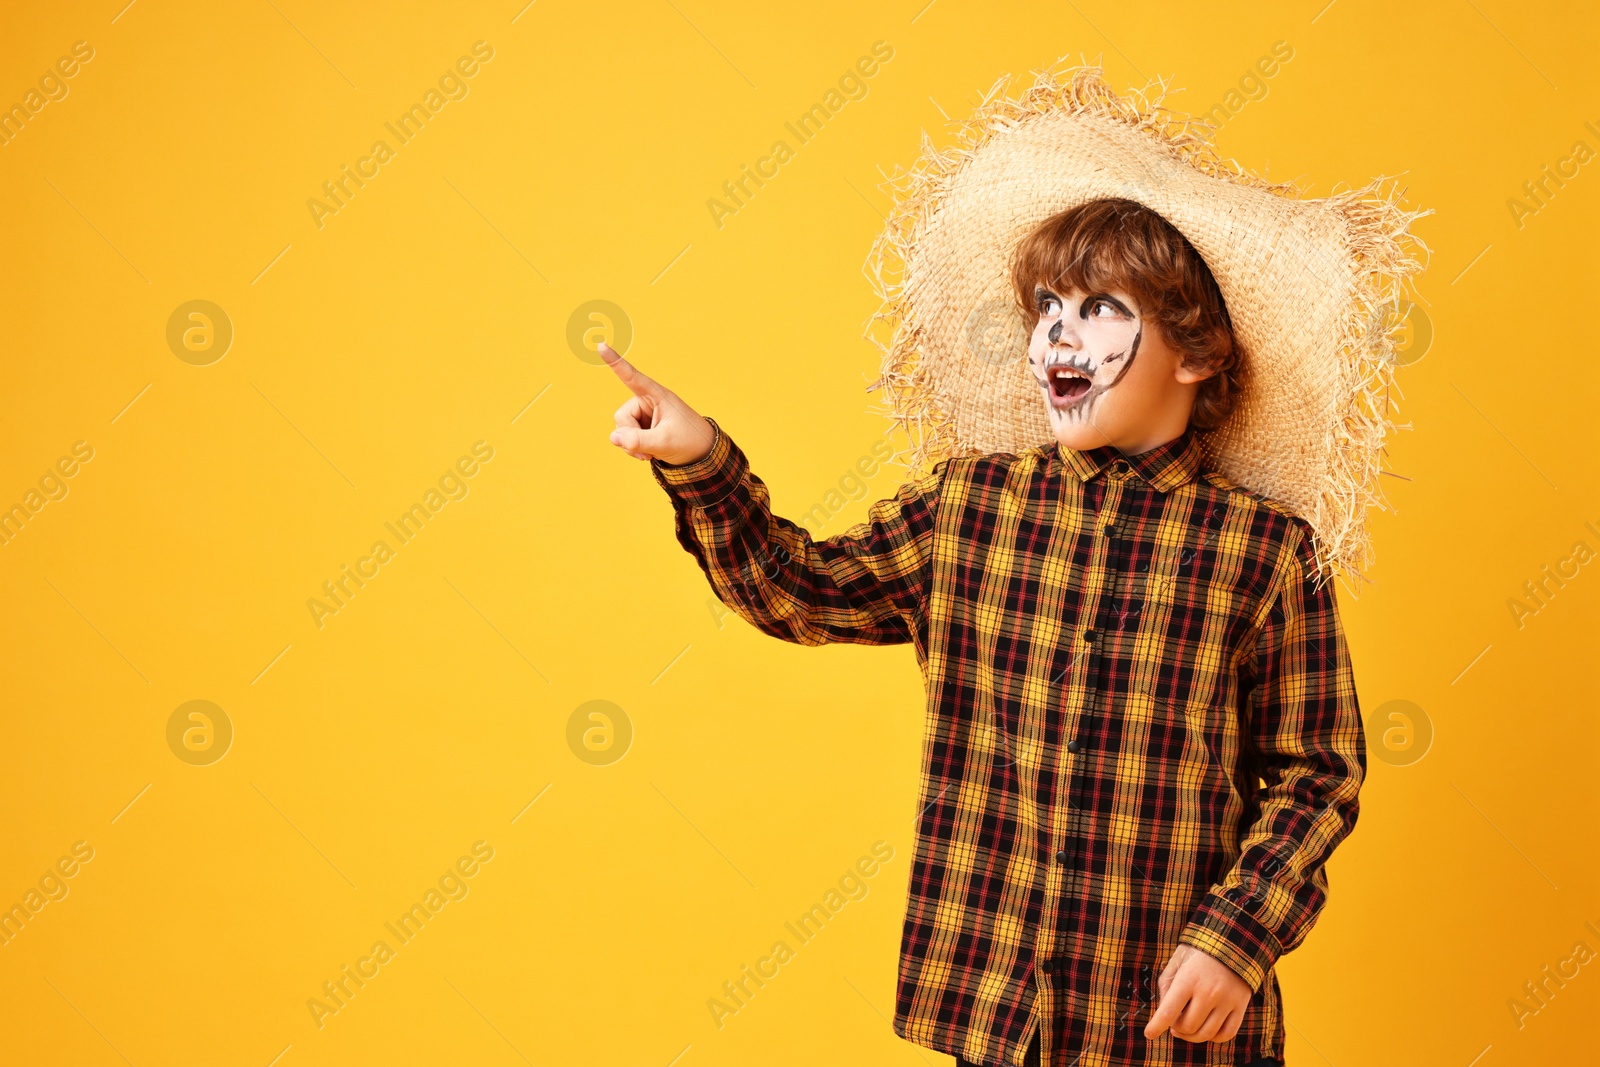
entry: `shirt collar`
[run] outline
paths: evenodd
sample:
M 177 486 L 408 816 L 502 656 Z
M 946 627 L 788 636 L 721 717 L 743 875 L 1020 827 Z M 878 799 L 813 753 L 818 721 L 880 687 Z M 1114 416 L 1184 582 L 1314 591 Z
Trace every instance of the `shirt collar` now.
M 1086 450 L 1075 450 L 1057 442 L 1055 450 L 1067 468 L 1082 482 L 1088 482 L 1104 469 L 1111 468 L 1113 478 L 1127 477 L 1130 471 L 1159 492 L 1167 492 L 1197 477 L 1202 465 L 1202 452 L 1199 436 L 1190 426 L 1180 436 L 1150 450 L 1133 456 L 1127 456 L 1110 444 Z

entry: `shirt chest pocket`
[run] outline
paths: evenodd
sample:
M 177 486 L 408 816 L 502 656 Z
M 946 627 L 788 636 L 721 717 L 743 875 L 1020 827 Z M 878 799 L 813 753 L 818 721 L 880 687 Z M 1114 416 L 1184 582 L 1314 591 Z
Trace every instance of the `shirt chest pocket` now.
M 1146 568 L 1134 574 L 1134 594 L 1148 604 L 1161 605 L 1181 604 L 1203 594 L 1198 577 L 1200 551 L 1192 542 L 1156 545 Z
M 1143 575 L 1144 592 L 1150 597 L 1168 597 L 1177 583 L 1185 563 L 1191 562 L 1195 552 L 1191 545 L 1159 545 Z
M 1146 596 L 1158 602 L 1169 603 L 1197 598 L 1203 604 L 1206 587 L 1212 582 L 1219 540 L 1226 518 L 1226 509 L 1219 506 L 1199 514 L 1197 521 L 1183 530 L 1180 540 L 1158 543 L 1151 553 L 1148 566 L 1140 575 L 1139 585 Z

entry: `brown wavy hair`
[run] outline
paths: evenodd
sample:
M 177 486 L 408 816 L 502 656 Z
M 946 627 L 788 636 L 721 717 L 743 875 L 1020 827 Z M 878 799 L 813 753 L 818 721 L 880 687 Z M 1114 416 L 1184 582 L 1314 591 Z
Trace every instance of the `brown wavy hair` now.
M 1159 214 L 1132 200 L 1105 197 L 1087 202 L 1046 219 L 1020 242 L 1013 259 L 1012 278 L 1014 293 L 1030 336 L 1040 317 L 1035 301 L 1036 285 L 1059 290 L 1076 288 L 1089 292 L 1121 290 L 1137 297 L 1142 317 L 1157 324 L 1169 345 L 1181 354 L 1183 366 L 1193 371 L 1213 370 L 1199 385 L 1189 423 L 1200 432 L 1215 429 L 1227 419 L 1237 400 L 1244 368 L 1225 303 L 1211 271 L 1189 241 Z

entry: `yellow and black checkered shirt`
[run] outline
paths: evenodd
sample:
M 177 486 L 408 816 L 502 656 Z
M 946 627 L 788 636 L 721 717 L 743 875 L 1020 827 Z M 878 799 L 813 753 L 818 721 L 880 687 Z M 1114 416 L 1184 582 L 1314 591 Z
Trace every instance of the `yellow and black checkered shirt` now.
M 1326 859 L 1355 823 L 1367 752 L 1332 581 L 1319 580 L 1308 523 L 1206 467 L 1195 431 L 1131 458 L 1108 446 L 1079 452 L 1054 443 L 1018 452 L 949 459 L 870 507 L 868 520 L 824 541 L 770 511 L 768 490 L 714 419 L 715 443 L 703 460 L 680 466 L 650 463 L 673 502 L 678 540 L 702 566 L 720 600 L 761 631 L 797 643 L 913 644 L 926 681 L 926 721 L 914 856 L 900 953 L 894 1030 L 907 1040 L 982 1064 L 1018 1064 L 1037 1033 L 1046 1065 L 1237 1064 L 1283 1055 L 1284 1024 L 1274 961 L 1304 939 L 1327 897 Z M 1236 1038 L 1212 1044 L 1143 1036 L 1163 968 L 1180 942 L 1225 961 L 1254 994 Z

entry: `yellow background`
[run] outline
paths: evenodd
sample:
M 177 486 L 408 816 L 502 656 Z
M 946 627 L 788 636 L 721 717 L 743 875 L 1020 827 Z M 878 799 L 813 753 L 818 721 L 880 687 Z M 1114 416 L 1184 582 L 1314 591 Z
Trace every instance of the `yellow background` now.
M 787 516 L 819 503 L 884 434 L 863 325 L 875 307 L 862 266 L 889 202 L 879 183 L 1001 75 L 1097 54 L 1119 87 L 1170 75 L 1174 106 L 1209 109 L 1280 39 L 1295 55 L 1219 133 L 1224 153 L 1325 196 L 1336 184 L 1401 173 L 1434 259 L 1419 284 L 1436 337 L 1402 373 L 1388 513 L 1375 515 L 1375 584 L 1342 603 L 1364 710 L 1412 700 L 1433 725 L 1432 749 L 1406 767 L 1374 759 L 1358 829 L 1331 863 L 1332 901 L 1306 945 L 1282 961 L 1292 1063 L 1483 1066 L 1584 1062 L 1600 997 L 1600 965 L 1589 963 L 1520 1027 L 1507 1002 L 1585 941 L 1598 952 L 1594 659 L 1600 566 L 1589 564 L 1519 628 L 1507 602 L 1600 525 L 1592 329 L 1598 175 L 1592 162 L 1519 226 L 1506 202 L 1600 125 L 1595 16 L 1575 4 L 1299 2 L 1284 5 L 825 3 L 786 9 L 705 0 L 367 5 L 114 1 L 6 7 L 0 23 L 0 104 L 19 100 L 80 39 L 95 55 L 0 153 L 3 234 L 0 504 L 15 504 L 80 439 L 95 455 L 0 553 L 4 713 L 0 906 L 19 900 L 79 840 L 95 855 L 0 953 L 0 1061 L 81 1064 L 605 1063 L 645 1065 L 951 1062 L 900 1041 L 889 1028 L 921 742 L 921 681 L 910 649 L 786 646 L 718 613 L 649 472 L 606 441 L 623 389 L 564 340 L 573 309 L 602 298 L 627 310 L 637 364 L 729 428 Z M 705 1006 L 880 839 L 896 850 L 869 887 L 720 1030 Z M 480 839 L 496 851 L 454 901 L 319 1030 L 306 1005 Z M 319 630 L 305 606 L 480 439 L 495 449 L 469 486 Z M 868 87 L 720 229 L 706 205 L 881 39 L 895 49 Z M 495 57 L 320 230 L 306 205 L 480 39 Z M 167 318 L 193 298 L 223 307 L 236 334 L 224 359 L 193 367 L 167 348 Z M 167 747 L 168 717 L 196 698 L 224 708 L 236 735 L 220 762 L 192 767 Z M 635 734 L 623 760 L 592 767 L 567 747 L 567 718 L 590 699 L 620 705 Z M 889 467 L 822 534 L 839 532 L 899 483 Z

